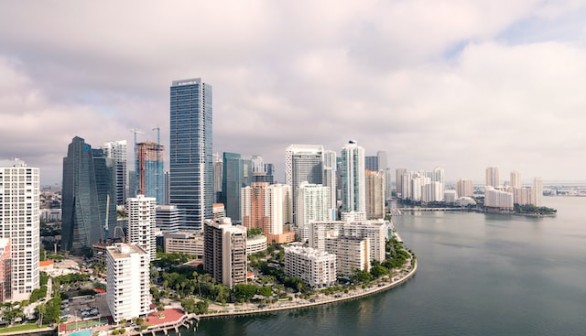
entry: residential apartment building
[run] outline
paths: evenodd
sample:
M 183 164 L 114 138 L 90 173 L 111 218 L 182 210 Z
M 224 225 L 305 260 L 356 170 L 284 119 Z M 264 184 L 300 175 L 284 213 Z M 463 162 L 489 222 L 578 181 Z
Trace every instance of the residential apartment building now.
M 336 266 L 336 256 L 330 253 L 307 247 L 295 246 L 289 246 L 285 248 L 285 274 L 300 278 L 308 285 L 313 288 L 324 288 L 335 284 L 337 271 Z
M 246 282 L 247 263 L 246 242 L 247 238 L 246 229 L 240 226 L 233 226 L 229 217 L 216 220 L 207 220 L 204 224 L 204 269 L 212 275 L 216 282 L 221 283 L 231 288 L 236 284 Z
M 28 167 L 25 162 L 18 159 L 12 160 L 0 160 L 0 238 L 10 238 L 8 249 L 11 251 L 11 263 L 10 277 L 11 283 L 10 300 L 17 301 L 28 299 L 33 290 L 40 287 L 39 271 L 40 221 L 39 217 L 40 205 L 40 181 L 38 168 Z
M 113 318 L 114 322 L 118 323 L 122 320 L 128 320 L 147 315 L 151 311 L 150 307 L 152 300 L 150 292 L 150 257 L 148 253 L 138 246 L 134 244 L 129 244 L 119 243 L 106 248 L 107 292 L 107 303 Z
M 128 243 L 135 243 L 150 255 L 150 260 L 154 260 L 156 257 L 156 245 L 155 232 L 157 220 L 156 219 L 156 198 L 152 197 L 147 197 L 138 194 L 136 198 L 129 198 L 127 201 L 128 221 L 127 240 Z

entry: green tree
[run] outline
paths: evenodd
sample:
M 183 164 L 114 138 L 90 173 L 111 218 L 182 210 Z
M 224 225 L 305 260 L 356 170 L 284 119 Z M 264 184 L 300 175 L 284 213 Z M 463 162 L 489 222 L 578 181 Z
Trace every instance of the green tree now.
M 242 302 L 247 302 L 254 297 L 258 290 L 258 287 L 254 285 L 250 284 L 238 284 L 234 286 L 233 293 L 237 301 Z

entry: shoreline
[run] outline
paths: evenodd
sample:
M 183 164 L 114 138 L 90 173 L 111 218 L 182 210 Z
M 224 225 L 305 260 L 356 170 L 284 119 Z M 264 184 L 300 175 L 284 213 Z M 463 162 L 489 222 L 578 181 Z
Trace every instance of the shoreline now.
M 354 300 L 386 291 L 401 285 L 407 282 L 416 274 L 418 266 L 416 259 L 408 273 L 391 282 L 383 281 L 371 285 L 365 289 L 356 289 L 354 293 L 340 293 L 341 297 L 329 296 L 321 297 L 312 302 L 290 302 L 282 303 L 276 307 L 271 307 L 272 304 L 263 308 L 259 308 L 236 310 L 226 311 L 197 315 L 195 316 L 199 320 L 217 318 L 237 317 L 242 316 L 264 314 L 310 308 L 323 305 L 345 302 Z M 385 285 L 380 286 L 381 283 Z

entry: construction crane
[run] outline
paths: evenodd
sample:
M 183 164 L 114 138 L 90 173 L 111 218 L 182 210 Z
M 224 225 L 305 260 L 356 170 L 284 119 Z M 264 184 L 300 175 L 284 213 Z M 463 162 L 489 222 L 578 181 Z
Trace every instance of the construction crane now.
M 155 183 L 155 193 L 157 200 L 158 203 L 162 203 L 163 199 L 162 194 L 160 198 L 159 195 L 159 190 L 161 190 L 160 185 L 162 173 L 161 170 L 162 163 L 161 156 L 161 151 L 162 151 L 160 143 L 160 129 L 157 125 L 157 127 L 152 129 L 153 131 L 157 130 L 157 145 L 156 149 L 157 153 L 156 176 Z
M 135 170 L 135 182 L 133 186 L 132 185 L 133 191 L 133 193 L 136 193 L 138 184 L 139 168 L 137 163 L 138 161 L 137 140 L 137 134 L 145 134 L 139 129 L 134 128 L 129 130 L 134 134 L 134 158 L 135 166 L 134 164 Z

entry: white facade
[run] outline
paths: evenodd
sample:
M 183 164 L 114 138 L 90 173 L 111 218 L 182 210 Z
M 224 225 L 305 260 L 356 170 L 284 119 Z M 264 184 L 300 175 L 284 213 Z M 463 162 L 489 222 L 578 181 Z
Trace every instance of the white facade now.
M 273 184 L 268 186 L 266 190 L 267 192 L 265 196 L 265 211 L 267 212 L 270 219 L 270 224 L 269 233 L 275 235 L 283 234 L 284 229 L 284 224 L 292 222 L 292 189 L 289 185 L 283 184 Z
M 365 153 L 364 148 L 358 145 L 352 140 L 342 148 L 341 154 L 342 166 L 342 211 L 348 212 L 353 211 L 362 212 L 366 212 L 366 194 L 365 171 Z
M 115 161 L 116 199 L 116 205 L 123 205 L 128 195 L 128 187 L 127 178 L 128 174 L 127 161 L 127 140 L 121 140 L 104 143 L 103 148 L 106 157 L 113 159 Z
M 150 311 L 151 300 L 150 287 L 150 258 L 149 254 L 138 246 L 133 244 L 114 244 L 116 245 L 107 247 L 107 259 L 106 263 L 107 275 L 107 303 L 113 318 L 116 323 L 120 322 L 122 319 L 129 320 L 141 316 L 147 315 Z
M 267 249 L 267 237 L 263 235 L 259 235 L 251 237 L 247 237 L 246 244 L 246 251 L 247 255 L 248 255 L 264 251 Z
M 175 232 L 180 230 L 180 228 L 184 226 L 184 209 L 180 209 L 174 205 L 158 205 L 156 208 L 156 227 L 164 232 Z
M 299 185 L 297 204 L 298 216 L 297 227 L 302 241 L 306 241 L 307 237 L 307 230 L 308 226 L 311 221 L 320 221 L 329 220 L 329 205 L 328 201 L 329 197 L 329 188 L 318 184 L 312 184 L 304 182 Z
M 346 237 L 339 237 L 335 238 L 325 238 L 325 251 L 336 255 L 336 264 L 338 276 L 345 277 L 349 277 L 357 269 L 366 271 L 370 271 L 371 262 L 370 251 L 370 239 L 366 238 Z
M 319 184 L 323 184 L 323 155 L 324 149 L 322 145 L 294 144 L 286 148 L 285 166 L 286 184 L 291 186 L 293 206 L 293 222 L 297 223 L 297 194 L 299 185 L 305 181 L 309 183 Z
M 335 220 L 337 217 L 337 160 L 336 161 L 337 156 L 336 152 L 331 150 L 325 150 L 323 156 L 323 185 L 329 189 L 328 193 L 329 215 L 329 220 Z
M 23 161 L 16 159 L 12 160 L 0 161 L 0 238 L 11 238 L 12 263 L 11 276 L 12 301 L 21 301 L 29 298 L 33 290 L 39 287 L 39 257 L 40 219 L 39 215 L 40 207 L 39 168 L 27 167 Z
M 285 248 L 285 274 L 296 277 L 301 279 L 312 288 L 321 288 L 330 286 L 336 283 L 336 276 L 337 272 L 336 265 L 336 256 L 327 252 L 305 247 L 297 246 L 290 246 Z
M 216 282 L 220 282 L 231 288 L 237 284 L 246 282 L 247 262 L 247 230 L 242 226 L 233 226 L 229 217 L 215 220 L 206 220 L 204 224 L 204 269 L 212 275 Z
M 147 197 L 138 194 L 136 198 L 130 198 L 127 200 L 128 216 L 128 223 L 127 242 L 131 243 L 135 243 L 148 253 L 152 261 L 156 256 L 156 240 L 155 236 L 156 224 L 156 198 L 152 197 Z
M 456 191 L 454 190 L 446 190 L 444 193 L 444 201 L 447 203 L 455 203 L 458 198 L 458 195 Z
M 513 204 L 514 200 L 513 198 L 513 194 L 505 191 L 497 190 L 490 186 L 485 187 L 485 198 L 484 203 L 485 207 L 494 208 L 509 209 L 513 209 Z
M 369 221 L 357 221 L 353 222 L 335 221 L 314 222 L 310 224 L 309 235 L 309 246 L 321 250 L 325 250 L 326 246 L 325 239 L 344 237 L 351 237 L 363 239 L 365 238 L 369 239 L 369 250 L 370 258 L 381 262 L 385 260 L 385 242 L 390 224 L 388 221 L 380 220 L 371 220 Z

